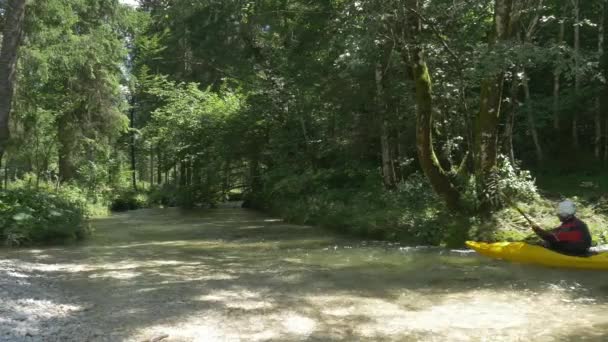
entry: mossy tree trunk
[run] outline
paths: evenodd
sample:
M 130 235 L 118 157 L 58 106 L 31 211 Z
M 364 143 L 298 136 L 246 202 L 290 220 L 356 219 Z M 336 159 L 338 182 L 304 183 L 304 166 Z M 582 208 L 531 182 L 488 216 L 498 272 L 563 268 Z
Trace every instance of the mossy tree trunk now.
M 412 48 L 402 50 L 404 60 L 410 68 L 415 87 L 416 119 L 416 143 L 418 159 L 422 170 L 429 181 L 435 193 L 440 196 L 451 210 L 458 211 L 462 208 L 460 200 L 460 193 L 445 170 L 441 165 L 434 150 L 433 141 L 433 107 L 432 84 L 430 74 L 425 59 L 424 51 L 418 41 L 421 30 L 421 20 L 418 14 L 419 6 L 418 0 L 407 0 L 406 5 L 409 11 L 405 16 L 404 32 L 403 36 L 407 41 L 403 42 L 404 46 L 412 46 Z
M 457 210 L 460 208 L 460 194 L 451 181 L 447 173 L 440 164 L 433 147 L 432 129 L 433 125 L 432 86 L 430 75 L 424 57 L 423 50 L 418 48 L 413 51 L 412 56 L 412 68 L 415 83 L 416 95 L 417 119 L 416 123 L 417 131 L 416 137 L 418 157 L 421 167 L 426 176 L 429 180 L 435 192 L 443 198 L 450 209 Z
M 421 167 L 431 184 L 435 192 L 440 195 L 451 209 L 457 210 L 461 209 L 460 194 L 447 172 L 441 166 L 434 150 L 432 133 L 433 123 L 432 83 L 424 56 L 424 52 L 417 43 L 415 48 L 411 49 L 406 59 L 411 66 L 416 90 L 417 124 L 417 133 L 416 137 L 418 156 Z M 483 183 L 483 176 L 496 167 L 497 161 L 499 133 L 498 125 L 500 116 L 504 78 L 504 70 L 499 70 L 482 81 L 481 85 L 480 108 L 474 123 L 473 145 L 475 165 L 475 172 Z M 494 30 L 490 43 L 490 47 L 505 41 L 511 38 L 512 30 L 511 18 L 513 9 L 513 0 L 495 0 Z M 420 31 L 420 18 L 409 15 L 407 22 L 406 35 L 409 39 L 417 37 Z M 418 4 L 416 0 L 410 0 L 408 8 L 417 9 Z

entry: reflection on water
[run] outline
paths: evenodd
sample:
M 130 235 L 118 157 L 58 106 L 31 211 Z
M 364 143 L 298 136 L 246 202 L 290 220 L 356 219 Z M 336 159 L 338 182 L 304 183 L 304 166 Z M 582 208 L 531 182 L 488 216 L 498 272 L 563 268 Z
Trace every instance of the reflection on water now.
M 88 309 L 70 311 L 65 317 L 48 318 L 50 323 L 65 324 L 73 322 L 105 331 L 114 331 L 120 340 L 139 341 L 162 333 L 170 336 L 168 341 L 236 341 L 337 340 L 510 341 L 517 340 L 552 341 L 605 340 L 608 336 L 608 273 L 593 271 L 572 271 L 511 264 L 482 258 L 471 252 L 421 247 L 414 248 L 379 242 L 363 242 L 334 235 L 315 228 L 289 225 L 261 214 L 239 209 L 223 209 L 193 212 L 169 209 L 131 212 L 95 221 L 96 236 L 82 246 L 30 250 L 0 251 L 0 261 L 14 263 L 13 277 L 43 276 L 52 279 L 66 304 Z

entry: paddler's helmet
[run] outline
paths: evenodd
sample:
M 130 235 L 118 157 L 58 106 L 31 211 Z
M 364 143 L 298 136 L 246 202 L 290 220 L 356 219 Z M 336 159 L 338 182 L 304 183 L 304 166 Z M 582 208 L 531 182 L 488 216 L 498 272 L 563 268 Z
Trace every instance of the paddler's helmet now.
M 557 214 L 561 221 L 563 221 L 567 220 L 575 215 L 576 211 L 576 207 L 574 203 L 570 200 L 566 200 L 560 203 L 559 204 L 557 210 Z

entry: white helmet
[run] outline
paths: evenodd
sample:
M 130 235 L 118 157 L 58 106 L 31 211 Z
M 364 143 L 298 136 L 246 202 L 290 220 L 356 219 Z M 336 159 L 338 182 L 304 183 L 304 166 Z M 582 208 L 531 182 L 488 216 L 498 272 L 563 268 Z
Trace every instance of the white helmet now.
M 560 203 L 559 203 L 557 212 L 559 217 L 562 218 L 567 218 L 575 215 L 576 211 L 576 207 L 574 203 L 570 200 L 566 200 Z

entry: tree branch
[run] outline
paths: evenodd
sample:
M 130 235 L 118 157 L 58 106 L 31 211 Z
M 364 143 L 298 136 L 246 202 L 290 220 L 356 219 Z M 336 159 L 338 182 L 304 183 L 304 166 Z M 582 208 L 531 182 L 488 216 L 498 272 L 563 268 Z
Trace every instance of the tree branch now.
M 428 25 L 435 35 L 440 41 L 445 50 L 449 53 L 452 58 L 458 63 L 459 67 L 463 67 L 462 66 L 461 58 L 452 50 L 443 37 L 441 33 L 430 20 L 429 20 L 414 9 L 405 7 L 407 10 L 417 16 L 424 24 Z
M 543 7 L 543 4 L 544 0 L 539 0 L 536 8 L 534 16 L 531 21 L 526 31 L 526 41 L 530 41 L 531 38 L 537 25 L 540 18 L 540 13 Z

